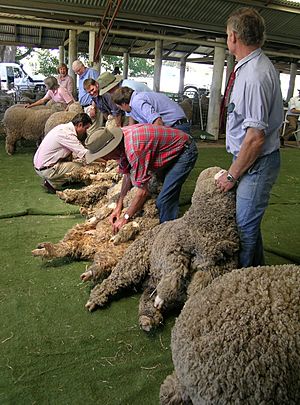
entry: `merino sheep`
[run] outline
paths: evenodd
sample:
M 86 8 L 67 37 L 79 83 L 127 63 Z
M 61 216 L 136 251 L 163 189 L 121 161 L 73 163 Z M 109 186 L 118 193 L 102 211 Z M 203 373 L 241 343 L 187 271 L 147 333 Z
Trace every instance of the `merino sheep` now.
M 17 141 L 22 139 L 38 141 L 44 132 L 44 127 L 47 120 L 54 112 L 61 108 L 60 103 L 57 103 L 48 108 L 43 106 L 33 107 L 29 109 L 25 108 L 23 104 L 17 104 L 12 106 L 7 109 L 4 115 L 3 121 L 6 133 L 6 152 L 10 155 L 14 154 Z
M 117 235 L 113 235 L 111 226 L 108 220 L 108 217 L 115 206 L 114 202 L 117 198 L 117 194 L 121 187 L 114 187 L 115 195 L 111 191 L 109 200 L 107 196 L 102 199 L 103 205 L 101 209 L 99 208 L 94 217 L 86 221 L 82 224 L 78 224 L 68 231 L 64 238 L 59 242 L 55 244 L 49 242 L 39 243 L 38 248 L 32 251 L 33 256 L 40 256 L 49 259 L 60 257 L 70 257 L 77 259 L 94 260 L 92 266 L 80 277 L 85 281 L 92 278 L 95 280 L 103 276 L 104 266 L 106 276 L 115 265 L 123 255 L 125 250 L 134 239 L 159 223 L 158 214 L 155 204 L 155 198 L 150 198 L 144 205 L 143 210 L 136 214 L 132 221 L 125 225 Z M 128 206 L 134 197 L 136 192 L 134 187 L 128 194 L 124 201 L 124 210 Z M 100 265 L 101 271 L 97 272 Z
M 171 341 L 172 355 L 175 371 L 166 378 L 160 389 L 160 404 L 165 405 L 204 404 L 278 404 L 282 405 L 299 404 L 300 398 L 300 266 L 292 265 L 279 265 L 246 268 L 233 271 L 214 280 L 209 285 L 203 274 L 197 273 L 192 281 L 193 290 L 173 328 Z
M 216 188 L 214 176 L 221 170 L 217 167 L 204 170 L 199 176 L 192 199 L 192 205 L 182 218 L 164 223 L 154 228 L 136 241 L 128 248 L 122 259 L 113 270 L 110 276 L 92 290 L 86 306 L 90 311 L 107 304 L 108 300 L 122 289 L 135 287 L 143 282 L 145 287 L 141 299 L 139 309 L 139 321 L 142 328 L 147 331 L 161 323 L 163 319 L 162 312 L 174 306 L 182 305 L 186 298 L 186 288 L 194 272 L 201 269 L 214 277 L 236 268 L 239 244 L 235 220 L 235 198 L 234 191 L 222 193 Z
M 82 189 L 66 189 L 62 191 L 58 191 L 57 194 L 61 199 L 70 204 L 79 205 L 86 208 L 93 208 L 100 200 L 100 206 L 102 206 L 101 200 L 106 194 L 109 189 L 121 179 L 121 175 L 117 171 L 117 161 L 109 161 L 107 164 L 95 163 L 91 165 L 83 166 L 75 171 L 73 171 L 66 176 L 70 182 L 82 182 L 90 184 Z
M 81 106 L 78 102 L 74 102 L 76 103 L 73 103 L 69 106 L 68 111 L 61 111 L 53 113 L 47 120 L 45 124 L 44 133 L 45 136 L 51 129 L 58 125 L 67 123 L 71 121 L 75 116 L 77 114 L 83 111 L 82 107 Z

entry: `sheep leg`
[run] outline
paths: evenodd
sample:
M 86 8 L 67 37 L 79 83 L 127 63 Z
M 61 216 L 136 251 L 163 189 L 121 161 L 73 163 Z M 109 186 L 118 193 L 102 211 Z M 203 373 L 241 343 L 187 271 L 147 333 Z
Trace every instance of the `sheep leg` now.
M 6 140 L 5 146 L 7 154 L 12 155 L 15 153 L 16 147 L 17 133 L 7 131 Z
M 135 241 L 127 250 L 121 261 L 115 267 L 109 277 L 104 280 L 101 284 L 95 286 L 91 293 L 88 301 L 85 306 L 90 311 L 94 310 L 97 306 L 101 307 L 105 305 L 111 297 L 120 291 L 133 285 L 137 285 L 141 283 L 148 271 L 149 267 L 149 249 L 148 244 L 143 237 Z
M 49 242 L 45 242 L 39 244 L 37 249 L 32 250 L 33 257 L 34 256 L 41 256 L 47 258 L 56 258 L 65 257 L 69 255 L 69 250 L 67 245 L 63 243 L 59 243 L 55 244 Z
M 157 295 L 154 302 L 154 306 L 159 309 L 161 309 L 163 305 L 164 307 L 173 306 L 177 303 L 181 303 L 185 301 L 186 297 L 187 279 L 191 278 L 190 277 L 189 266 L 190 260 L 187 256 L 181 255 L 174 255 L 170 257 L 171 260 L 169 265 L 173 267 L 171 271 L 163 275 L 157 287 Z
M 179 380 L 177 376 L 175 370 L 171 375 L 167 376 L 160 388 L 160 395 L 159 393 L 160 401 L 160 405 L 192 405 L 192 403 L 188 396 L 184 393 L 184 389 Z
M 147 287 L 144 291 L 140 299 L 139 308 L 139 322 L 140 326 L 144 331 L 149 332 L 153 328 L 158 326 L 163 322 L 163 317 L 160 310 L 154 307 L 155 290 L 151 287 Z

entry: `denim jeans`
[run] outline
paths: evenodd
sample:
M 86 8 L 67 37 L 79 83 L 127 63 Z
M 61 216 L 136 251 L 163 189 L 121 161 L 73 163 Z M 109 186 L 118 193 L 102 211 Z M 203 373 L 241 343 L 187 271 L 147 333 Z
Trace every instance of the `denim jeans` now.
M 190 144 L 186 146 L 175 162 L 166 173 L 163 184 L 162 189 L 157 198 L 156 203 L 159 213 L 160 221 L 161 223 L 167 221 L 172 220 L 177 218 L 179 209 L 179 198 L 182 186 L 184 182 L 193 168 L 197 159 L 198 154 L 197 147 L 193 139 Z
M 255 162 L 242 177 L 237 187 L 236 202 L 236 219 L 240 240 L 239 267 L 246 267 L 264 265 L 264 257 L 262 237 L 260 227 L 263 216 L 268 204 L 272 187 L 278 176 L 280 168 L 280 154 L 278 150 L 270 154 L 257 159 Z
M 189 122 L 188 122 L 186 123 L 185 123 L 173 126 L 173 128 L 178 129 L 190 135 L 191 135 L 191 126 Z

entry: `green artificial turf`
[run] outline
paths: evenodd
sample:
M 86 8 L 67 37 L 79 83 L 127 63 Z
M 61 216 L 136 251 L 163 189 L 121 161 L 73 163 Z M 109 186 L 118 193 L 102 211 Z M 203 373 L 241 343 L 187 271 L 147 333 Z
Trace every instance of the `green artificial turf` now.
M 133 292 L 112 302 L 104 309 L 89 313 L 84 307 L 89 295 L 90 285 L 81 283 L 80 276 L 88 263 L 63 259 L 59 259 L 49 262 L 31 256 L 31 251 L 41 241 L 57 242 L 75 224 L 84 220 L 78 213 L 78 208 L 64 203 L 55 196 L 47 194 L 40 188 L 40 180 L 32 168 L 33 147 L 19 148 L 17 154 L 11 157 L 4 154 L 4 142 L 0 142 L 1 191 L 0 200 L 0 235 L 1 273 L 0 296 L 1 309 L 0 316 L 0 404 L 56 404 L 146 405 L 157 404 L 160 385 L 164 379 L 172 370 L 170 343 L 170 331 L 175 319 L 174 314 L 167 317 L 163 328 L 148 335 L 139 329 L 137 317 L 139 294 Z M 282 169 L 280 177 L 272 193 L 271 201 L 263 222 L 263 230 L 268 264 L 299 262 L 299 208 L 300 186 L 298 174 L 300 167 L 300 150 L 286 148 L 282 152 Z M 197 164 L 183 188 L 181 199 L 181 211 L 187 208 L 199 172 L 206 167 L 216 165 L 226 168 L 231 161 L 224 148 L 208 148 L 201 145 Z

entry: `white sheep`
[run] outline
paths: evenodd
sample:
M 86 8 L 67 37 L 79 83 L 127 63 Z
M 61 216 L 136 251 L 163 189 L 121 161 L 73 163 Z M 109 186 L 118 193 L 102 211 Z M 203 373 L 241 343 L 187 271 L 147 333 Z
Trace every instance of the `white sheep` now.
M 43 136 L 45 124 L 50 115 L 64 107 L 57 103 L 50 106 L 41 106 L 28 109 L 22 104 L 17 104 L 10 107 L 6 110 L 3 119 L 6 135 L 6 152 L 10 155 L 14 154 L 17 141 L 22 139 L 38 141 Z
M 173 328 L 171 341 L 172 355 L 175 371 L 166 378 L 160 389 L 160 404 L 165 405 L 193 405 L 204 404 L 209 405 L 222 404 L 226 405 L 237 404 L 249 405 L 262 404 L 276 404 L 281 405 L 300 404 L 300 266 L 290 265 L 266 266 L 235 270 L 214 280 L 207 274 L 200 272 L 196 273 L 188 291 L 189 297 Z

